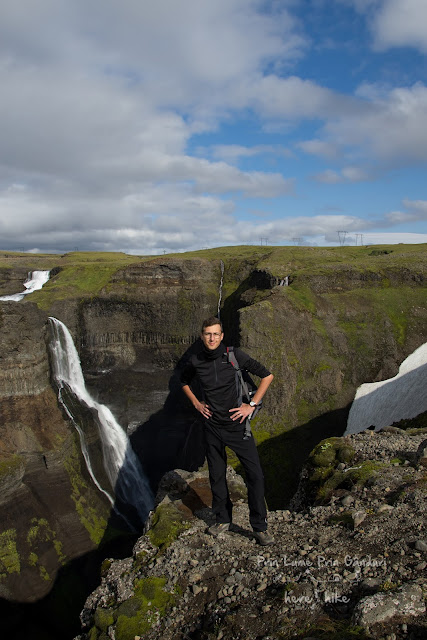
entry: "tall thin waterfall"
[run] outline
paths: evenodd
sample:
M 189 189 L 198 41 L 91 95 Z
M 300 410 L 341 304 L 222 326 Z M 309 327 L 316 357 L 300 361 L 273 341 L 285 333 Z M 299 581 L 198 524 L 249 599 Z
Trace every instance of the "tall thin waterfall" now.
M 68 386 L 81 403 L 89 408 L 97 417 L 97 421 L 102 448 L 104 468 L 111 485 L 119 502 L 136 510 L 138 519 L 144 524 L 154 503 L 153 495 L 140 463 L 130 444 L 127 435 L 115 419 L 109 408 L 93 399 L 86 388 L 79 357 L 72 338 L 66 326 L 55 318 L 49 317 L 52 338 L 50 344 L 53 374 L 58 388 L 58 396 L 66 411 L 72 420 L 80 436 L 82 451 L 89 472 L 95 484 L 108 498 L 114 506 L 115 502 L 109 492 L 102 488 L 95 475 L 83 429 L 77 423 L 67 408 L 63 395 L 64 387 Z M 129 523 L 125 515 L 120 511 L 123 518 Z
M 9 295 L 4 296 L 0 297 L 0 300 L 7 301 L 19 301 L 23 299 L 27 295 L 37 290 L 40 290 L 43 286 L 49 279 L 50 271 L 33 271 L 28 274 L 28 278 L 24 283 L 25 291 L 20 293 Z
M 224 263 L 221 259 L 220 263 L 221 271 L 221 276 L 219 288 L 219 297 L 218 302 L 217 317 L 220 318 L 220 314 L 222 298 L 222 293 L 224 274 Z

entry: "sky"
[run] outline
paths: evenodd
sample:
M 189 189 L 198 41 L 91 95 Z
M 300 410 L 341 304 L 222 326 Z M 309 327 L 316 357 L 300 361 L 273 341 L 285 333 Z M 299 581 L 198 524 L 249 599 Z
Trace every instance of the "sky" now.
M 323 246 L 427 242 L 427 0 L 72 0 L 22 0 L 2 3 L 0 25 L 0 249 L 32 252 L 117 251 L 139 255 L 153 255 L 238 244 Z

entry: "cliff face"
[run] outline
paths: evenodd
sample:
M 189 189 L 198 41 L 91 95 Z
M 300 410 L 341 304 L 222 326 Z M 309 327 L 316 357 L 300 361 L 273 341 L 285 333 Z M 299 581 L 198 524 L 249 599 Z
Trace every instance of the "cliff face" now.
M 46 346 L 46 316 L 32 304 L 3 303 L 0 308 L 0 520 L 0 597 L 22 602 L 36 600 L 48 592 L 59 568 L 72 558 L 95 547 L 102 537 L 109 511 L 88 477 L 74 430 L 64 419 L 58 405 L 56 396 L 50 384 L 48 356 Z
M 0 296 L 16 294 L 23 290 L 23 283 L 27 279 L 28 273 L 28 269 L 25 266 L 21 267 L 16 267 L 12 268 L 0 267 Z
M 182 359 L 199 334 L 201 322 L 206 316 L 217 313 L 221 286 L 221 317 L 225 326 L 225 343 L 240 346 L 269 367 L 276 377 L 267 395 L 263 409 L 253 426 L 267 472 L 276 488 L 268 497 L 272 506 L 283 506 L 283 494 L 277 486 L 288 486 L 288 499 L 295 489 L 296 475 L 304 459 L 319 440 L 330 435 L 340 435 L 344 432 L 349 406 L 359 385 L 366 381 L 376 381 L 394 376 L 403 360 L 427 339 L 427 309 L 425 304 L 426 264 L 420 260 L 411 262 L 405 255 L 363 255 L 359 261 L 322 261 L 322 253 L 308 247 L 299 263 L 280 254 L 280 261 L 269 251 L 242 258 L 224 254 L 222 258 L 159 258 L 126 266 L 117 270 L 95 297 L 54 303 L 50 310 L 73 330 L 89 385 L 100 400 L 112 407 L 121 424 L 134 433 L 133 442 L 152 475 L 176 466 L 188 434 L 188 426 L 195 418 L 177 389 L 177 374 Z M 294 453 L 291 460 L 288 454 L 290 447 Z M 162 449 L 162 460 L 156 456 Z
M 204 317 L 217 313 L 220 281 L 220 264 L 200 260 L 169 260 L 135 264 L 115 272 L 108 285 L 95 300 L 85 300 L 80 304 L 78 331 L 80 338 L 82 360 L 86 368 L 121 368 L 156 365 L 162 368 L 169 368 L 185 349 L 192 345 L 199 335 L 201 322 Z

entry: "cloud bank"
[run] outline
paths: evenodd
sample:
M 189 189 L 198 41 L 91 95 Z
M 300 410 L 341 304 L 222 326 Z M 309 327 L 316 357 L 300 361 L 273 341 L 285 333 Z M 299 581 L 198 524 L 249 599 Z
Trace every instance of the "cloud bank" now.
M 263 235 L 276 243 L 290 243 L 295 235 L 309 241 L 337 242 L 336 229 L 368 233 L 370 229 L 391 230 L 397 225 L 425 221 L 426 201 L 401 198 L 404 212 L 382 210 L 371 219 L 355 215 L 319 215 L 313 210 L 297 215 L 292 213 L 293 203 L 301 199 L 302 180 L 330 187 L 370 182 L 383 172 L 427 162 L 427 135 L 424 124 L 427 102 L 427 87 L 420 81 L 408 86 L 388 86 L 363 81 L 351 92 L 325 86 L 320 79 L 297 76 L 298 65 L 312 53 L 315 46 L 293 1 L 267 4 L 256 0 L 187 0 L 184 6 L 172 0 L 144 3 L 133 0 L 89 0 L 85 3 L 44 0 L 25 0 L 4 5 L 0 25 L 0 121 L 2 129 L 0 152 L 0 249 L 49 251 L 90 250 L 119 250 L 135 253 L 154 253 L 249 242 Z M 420 16 L 427 12 L 422 1 L 407 0 L 404 16 L 398 1 L 338 1 L 364 14 L 375 51 L 408 45 L 424 52 L 427 41 Z M 254 131 L 228 139 L 222 131 L 243 121 L 253 123 Z M 323 162 L 314 171 L 309 163 L 304 173 L 299 167 L 307 158 Z M 249 219 L 251 208 L 264 210 L 262 220 Z

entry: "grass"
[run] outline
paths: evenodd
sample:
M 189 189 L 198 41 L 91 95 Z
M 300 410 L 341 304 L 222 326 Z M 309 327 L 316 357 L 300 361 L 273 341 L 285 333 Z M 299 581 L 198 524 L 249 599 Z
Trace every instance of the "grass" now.
M 244 266 L 267 270 L 274 276 L 280 278 L 290 274 L 294 279 L 292 286 L 294 302 L 314 312 L 312 293 L 307 289 L 308 279 L 319 276 L 347 278 L 346 273 L 354 272 L 379 273 L 384 276 L 379 282 L 385 289 L 389 284 L 389 273 L 404 267 L 423 276 L 427 275 L 427 245 L 418 245 L 380 245 L 376 247 L 322 247 L 278 246 L 266 247 L 241 245 L 157 256 L 137 256 L 114 252 L 73 252 L 65 254 L 34 254 L 0 251 L 0 268 L 10 269 L 20 267 L 28 271 L 60 269 L 41 290 L 32 294 L 30 298 L 45 310 L 56 300 L 96 295 L 109 283 L 112 275 L 120 269 L 133 263 L 144 261 L 161 261 L 177 258 L 181 260 L 198 258 L 213 261 L 223 260 L 225 267 L 224 296 L 230 295 L 245 277 Z

